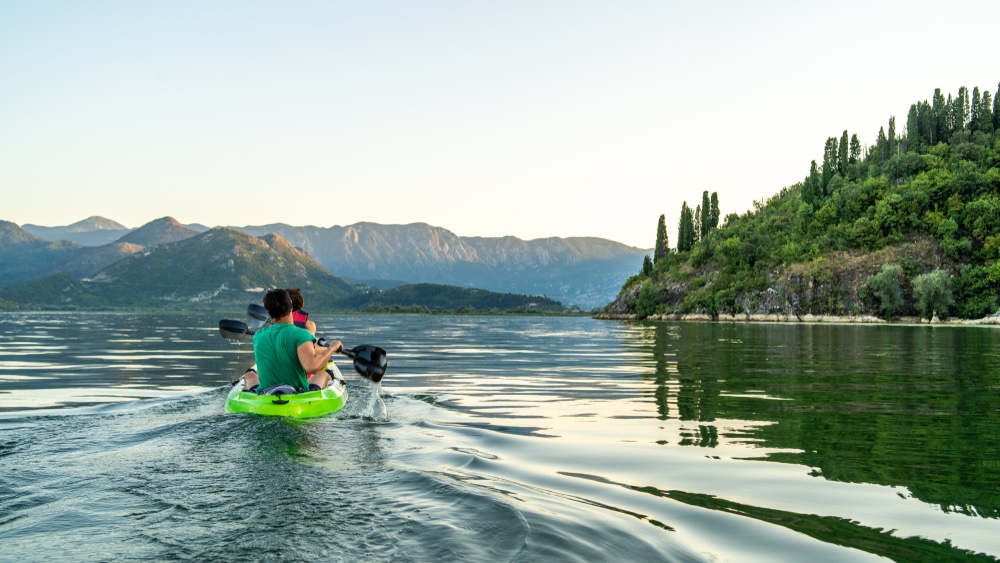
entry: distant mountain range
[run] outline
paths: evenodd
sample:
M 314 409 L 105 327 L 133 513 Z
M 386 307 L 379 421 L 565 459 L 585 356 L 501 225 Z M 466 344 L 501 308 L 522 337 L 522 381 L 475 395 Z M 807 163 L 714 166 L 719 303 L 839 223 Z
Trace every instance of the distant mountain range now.
M 549 238 L 526 241 L 513 237 L 492 238 L 478 237 L 460 237 L 445 229 L 421 223 L 402 225 L 383 225 L 371 223 L 360 223 L 344 227 L 295 227 L 283 224 L 240 227 L 243 231 L 256 235 L 272 232 L 280 234 L 296 246 L 305 250 L 330 271 L 349 279 L 360 280 L 403 280 L 409 283 L 422 282 L 480 288 L 493 291 L 532 295 L 545 295 L 566 304 L 590 308 L 606 304 L 616 296 L 623 280 L 638 272 L 648 251 L 604 239 L 588 237 Z
M 428 283 L 528 295 L 543 295 L 566 304 L 592 308 L 613 300 L 623 280 L 639 271 L 646 251 L 600 238 L 551 238 L 526 241 L 512 237 L 494 238 L 460 237 L 447 230 L 425 224 L 391 225 L 361 223 L 345 227 L 297 227 L 281 224 L 214 229 L 208 232 L 243 233 L 261 238 L 274 252 L 297 251 L 295 261 L 286 256 L 279 260 L 317 267 L 339 279 L 386 289 L 401 284 Z M 65 227 L 46 227 L 0 222 L 0 287 L 64 272 L 77 280 L 93 279 L 92 284 L 108 278 L 145 280 L 152 287 L 161 282 L 184 288 L 190 280 L 174 280 L 181 271 L 177 266 L 163 271 L 144 260 L 139 262 L 147 270 L 159 272 L 159 278 L 142 277 L 137 269 L 123 275 L 121 269 L 141 258 L 148 258 L 153 248 L 178 248 L 190 253 L 196 248 L 178 244 L 190 240 L 201 240 L 208 229 L 201 225 L 186 226 L 167 216 L 133 230 L 101 217 L 92 217 Z M 230 290 L 241 284 L 212 277 L 221 284 L 201 291 L 213 291 L 225 283 Z M 319 298 L 333 302 L 337 290 Z M 265 287 L 272 283 L 258 276 L 261 285 L 253 287 Z M 195 252 L 188 260 L 209 258 Z
M 182 240 L 154 245 L 132 254 L 102 269 L 91 278 L 77 279 L 67 273 L 61 273 L 23 284 L 16 284 L 0 289 L 0 299 L 32 307 L 58 306 L 88 308 L 99 307 L 170 308 L 181 310 L 213 308 L 245 307 L 247 303 L 259 301 L 264 289 L 270 287 L 302 287 L 311 303 L 323 309 L 332 309 L 335 303 L 356 293 L 357 287 L 330 273 L 279 235 L 255 237 L 230 229 L 214 229 Z
M 25 231 L 41 238 L 53 241 L 63 240 L 73 242 L 85 246 L 100 246 L 114 242 L 132 230 L 112 220 L 96 216 L 92 216 L 67 226 L 50 227 L 30 224 L 25 224 L 20 227 Z

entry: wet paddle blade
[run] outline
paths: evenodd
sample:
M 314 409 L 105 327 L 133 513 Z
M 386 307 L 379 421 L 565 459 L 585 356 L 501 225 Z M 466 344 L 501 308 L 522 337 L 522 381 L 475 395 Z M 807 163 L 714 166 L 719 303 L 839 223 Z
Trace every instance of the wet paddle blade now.
M 264 307 L 258 304 L 249 304 L 247 310 L 247 325 L 251 328 L 249 329 L 256 331 L 272 320 Z
M 360 375 L 376 383 L 380 382 L 384 375 L 387 367 L 387 355 L 385 350 L 379 347 L 370 345 L 361 345 L 343 353 L 354 359 L 354 366 Z
M 220 320 L 219 325 L 220 334 L 225 338 L 231 340 L 241 340 L 249 334 L 252 334 L 247 325 L 242 322 L 234 320 Z

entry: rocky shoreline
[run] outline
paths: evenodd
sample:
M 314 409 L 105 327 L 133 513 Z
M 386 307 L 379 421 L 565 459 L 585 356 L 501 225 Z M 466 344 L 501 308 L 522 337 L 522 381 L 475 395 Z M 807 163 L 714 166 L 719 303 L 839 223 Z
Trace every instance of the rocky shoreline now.
M 902 325 L 925 324 L 960 325 L 1000 325 L 1000 311 L 994 314 L 980 319 L 940 319 L 935 315 L 930 321 L 916 317 L 900 317 L 890 321 L 870 315 L 845 316 L 827 315 L 752 314 L 720 315 L 716 318 L 706 314 L 665 314 L 646 317 L 641 320 L 654 321 L 714 322 L 764 322 L 787 323 L 830 323 L 853 324 L 883 324 Z M 636 314 L 618 313 L 599 313 L 592 318 L 602 320 L 639 320 Z

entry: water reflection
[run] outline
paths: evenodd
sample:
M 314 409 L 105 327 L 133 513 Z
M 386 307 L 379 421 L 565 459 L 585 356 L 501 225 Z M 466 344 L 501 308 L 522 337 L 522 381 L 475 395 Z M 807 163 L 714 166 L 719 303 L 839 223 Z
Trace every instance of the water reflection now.
M 659 416 L 697 424 L 682 427 L 679 445 L 716 448 L 723 439 L 773 450 L 760 458 L 814 468 L 814 474 L 829 480 L 905 487 L 912 496 L 947 511 L 991 518 L 1000 517 L 1000 422 L 998 333 L 984 328 L 814 325 L 761 325 L 714 323 L 652 324 L 645 333 L 655 361 L 654 394 Z

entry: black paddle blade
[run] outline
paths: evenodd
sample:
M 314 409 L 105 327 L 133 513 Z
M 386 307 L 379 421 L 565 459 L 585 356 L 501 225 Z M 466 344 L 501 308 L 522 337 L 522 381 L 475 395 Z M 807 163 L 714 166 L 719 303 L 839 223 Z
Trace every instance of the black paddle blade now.
M 260 329 L 271 320 L 269 314 L 263 306 L 258 304 L 249 304 L 247 310 L 247 325 L 254 330 Z
M 219 325 L 220 334 L 225 338 L 231 340 L 241 340 L 248 334 L 252 334 L 247 325 L 241 321 L 231 320 L 220 320 Z
M 380 382 L 384 375 L 387 367 L 387 355 L 385 350 L 379 347 L 371 345 L 361 345 L 343 353 L 354 359 L 354 367 L 359 374 L 375 383 Z

